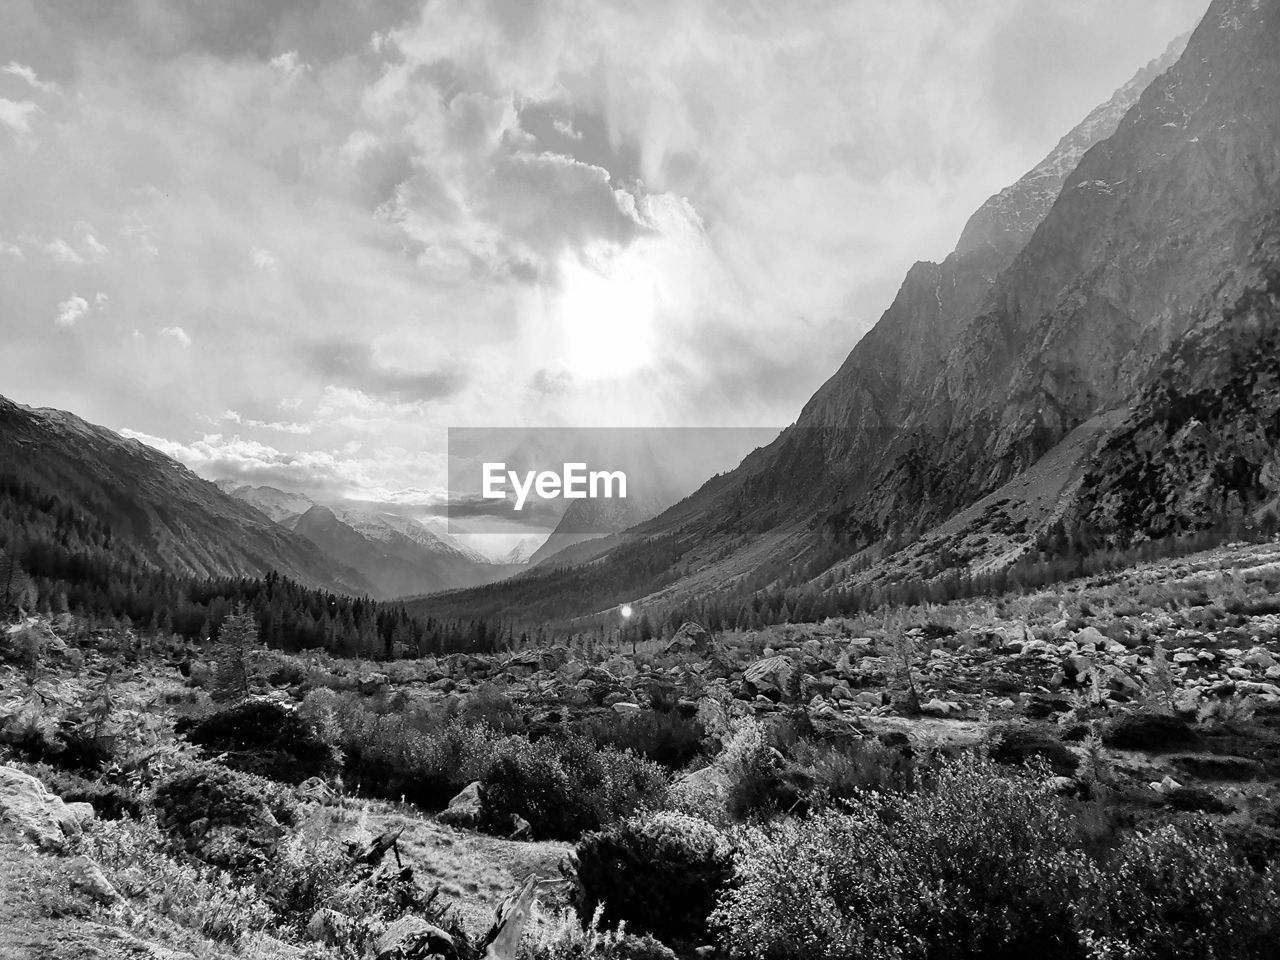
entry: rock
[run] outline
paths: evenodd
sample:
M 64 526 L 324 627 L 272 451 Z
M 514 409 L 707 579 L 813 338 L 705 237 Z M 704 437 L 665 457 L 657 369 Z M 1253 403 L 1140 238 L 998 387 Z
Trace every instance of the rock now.
M 474 781 L 461 790 L 450 802 L 446 810 L 437 815 L 438 820 L 451 826 L 476 829 L 481 823 L 485 813 L 483 785 L 480 781 Z
M 665 648 L 665 653 L 688 653 L 700 655 L 708 655 L 712 650 L 712 638 L 710 633 L 698 623 L 691 621 L 686 621 L 679 629 Z
M 306 926 L 306 935 L 313 941 L 330 946 L 337 946 L 350 941 L 350 935 L 355 925 L 353 919 L 331 908 L 320 908 L 313 913 Z
M 368 696 L 375 695 L 390 684 L 390 679 L 386 674 L 380 673 L 373 673 L 359 679 L 359 689 L 362 694 Z
M 121 895 L 108 880 L 97 863 L 87 856 L 77 856 L 68 864 L 69 882 L 71 887 L 87 894 L 100 904 L 109 905 L 121 900 Z
M 617 713 L 621 715 L 635 714 L 640 712 L 641 708 L 638 704 L 633 702 L 621 701 L 612 704 L 612 709 Z
M 78 828 L 83 829 L 96 819 L 96 813 L 92 804 L 85 801 L 65 802 L 66 809 Z
M 941 700 L 935 697 L 924 704 L 920 708 L 922 712 L 942 715 L 945 716 L 962 709 L 957 702 Z
M 1080 648 L 1087 644 L 1091 645 L 1096 649 L 1105 649 L 1110 642 L 1108 638 L 1096 628 L 1090 626 L 1076 632 L 1071 638 Z
M 512 814 L 511 819 L 512 830 L 509 835 L 509 839 L 516 840 L 523 840 L 529 838 L 531 831 L 531 824 L 522 817 L 517 814 Z
M 81 825 L 79 816 L 58 797 L 48 792 L 39 780 L 12 767 L 0 766 L 0 822 L 9 823 L 15 826 L 20 835 L 41 847 L 58 850 L 65 848 L 66 837 L 78 835 Z
M 749 690 L 757 695 L 763 695 L 775 700 L 782 698 L 788 681 L 794 670 L 794 663 L 790 657 L 783 655 L 776 655 L 759 660 L 747 667 L 743 676 L 743 683 Z
M 456 952 L 453 939 L 448 933 L 419 917 L 409 915 L 400 918 L 388 926 L 386 930 L 374 943 L 374 953 L 376 960 L 424 960 L 431 957 L 453 957 Z
M 329 802 L 335 799 L 336 795 L 326 782 L 319 777 L 311 777 L 298 785 L 296 792 L 299 798 L 306 801 L 321 803 Z
M 1248 666 L 1256 668 L 1264 671 L 1278 666 L 1276 659 L 1266 649 L 1259 647 L 1255 647 L 1246 654 L 1242 659 L 1242 663 Z

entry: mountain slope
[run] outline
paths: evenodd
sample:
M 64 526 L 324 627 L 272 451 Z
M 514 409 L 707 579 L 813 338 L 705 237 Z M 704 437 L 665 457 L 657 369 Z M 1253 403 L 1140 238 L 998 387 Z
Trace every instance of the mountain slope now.
M 445 543 L 420 524 L 407 518 L 316 505 L 289 522 L 290 528 L 316 545 L 329 556 L 356 570 L 375 587 L 375 596 L 384 599 L 422 594 L 492 582 L 510 574 L 513 569 L 503 564 L 489 563 L 471 552 Z
M 305 585 L 357 594 L 368 592 L 369 584 L 353 571 L 325 556 L 314 544 L 276 524 L 255 509 L 227 495 L 159 451 L 62 411 L 30 408 L 0 397 L 0 473 L 22 483 L 53 492 L 95 516 L 138 558 L 162 570 L 198 577 L 258 576 L 274 570 Z
M 306 538 L 334 561 L 358 572 L 378 599 L 389 599 L 493 582 L 516 571 L 508 564 L 494 563 L 452 538 L 443 530 L 396 513 L 341 504 L 321 504 L 301 494 L 266 486 L 252 486 L 223 481 L 218 485 L 234 497 L 257 508 L 280 525 Z

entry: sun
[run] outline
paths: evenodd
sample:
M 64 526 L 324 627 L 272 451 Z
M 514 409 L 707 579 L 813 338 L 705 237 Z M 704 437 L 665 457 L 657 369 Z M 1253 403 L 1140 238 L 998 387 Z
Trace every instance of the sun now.
M 561 344 L 560 361 L 568 371 L 581 380 L 617 379 L 647 367 L 655 357 L 657 312 L 657 278 L 640 251 L 626 250 L 609 257 L 594 257 L 584 260 L 576 256 L 566 257 L 561 265 L 559 292 L 551 304 L 552 316 L 557 325 Z

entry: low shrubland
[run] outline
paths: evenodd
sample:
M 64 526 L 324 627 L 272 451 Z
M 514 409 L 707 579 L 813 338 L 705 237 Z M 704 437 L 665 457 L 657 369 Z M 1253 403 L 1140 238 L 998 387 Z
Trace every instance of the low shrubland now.
M 712 919 L 725 929 L 724 942 L 733 956 L 771 958 L 1014 958 L 1034 955 L 1049 958 L 1261 958 L 1270 956 L 1280 925 L 1280 876 L 1273 867 L 1258 872 L 1205 821 L 1193 821 L 1133 833 L 1101 860 L 1088 855 L 1071 806 L 1055 794 L 1048 773 L 1010 773 L 974 756 L 939 765 L 932 785 L 910 795 L 869 793 L 841 810 L 740 832 L 737 875 Z

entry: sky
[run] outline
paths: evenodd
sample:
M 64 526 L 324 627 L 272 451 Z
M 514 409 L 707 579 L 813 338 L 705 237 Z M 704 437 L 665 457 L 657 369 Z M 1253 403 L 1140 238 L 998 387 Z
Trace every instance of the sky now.
M 58 407 L 155 445 L 203 474 L 297 489 L 318 497 L 423 505 L 444 495 L 446 429 L 501 426 L 786 426 L 887 306 L 912 262 L 945 257 L 980 202 L 1027 171 L 1080 119 L 1199 18 L 1207 0 L 845 0 L 428 0 L 0 0 L 0 394 L 26 404 Z

